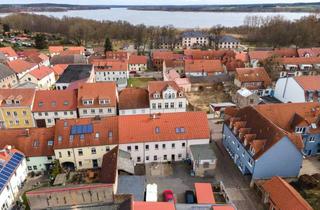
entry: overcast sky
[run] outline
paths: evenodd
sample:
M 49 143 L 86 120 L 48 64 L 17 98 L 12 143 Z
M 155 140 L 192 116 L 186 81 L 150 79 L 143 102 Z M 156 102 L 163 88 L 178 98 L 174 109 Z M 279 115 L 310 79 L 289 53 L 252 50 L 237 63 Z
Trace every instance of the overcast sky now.
M 77 4 L 98 4 L 121 5 L 134 5 L 153 4 L 157 5 L 164 4 L 174 4 L 178 5 L 179 4 L 183 5 L 190 4 L 239 4 L 262 3 L 285 3 L 306 2 L 304 3 L 311 2 L 315 2 L 318 0 L 241 0 L 243 1 L 235 0 L 0 0 L 0 4 L 4 4 L 27 3 L 54 3 Z

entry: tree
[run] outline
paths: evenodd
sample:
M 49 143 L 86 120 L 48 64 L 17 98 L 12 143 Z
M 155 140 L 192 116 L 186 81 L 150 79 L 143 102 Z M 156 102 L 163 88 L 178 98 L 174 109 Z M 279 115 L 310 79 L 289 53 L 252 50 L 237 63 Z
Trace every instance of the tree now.
M 38 49 L 43 49 L 47 47 L 47 42 L 46 38 L 44 34 L 37 34 L 35 38 L 35 47 Z
M 6 32 L 10 32 L 10 25 L 8 24 L 3 24 L 3 31 Z
M 105 39 L 104 48 L 104 52 L 111 51 L 113 50 L 113 48 L 111 40 L 110 41 L 109 37 L 106 37 Z
M 279 67 L 280 65 L 278 61 L 276 56 L 272 56 L 270 57 L 265 59 L 259 62 L 260 66 L 264 67 L 267 72 L 269 75 L 272 81 L 274 81 L 278 79 L 279 77 Z

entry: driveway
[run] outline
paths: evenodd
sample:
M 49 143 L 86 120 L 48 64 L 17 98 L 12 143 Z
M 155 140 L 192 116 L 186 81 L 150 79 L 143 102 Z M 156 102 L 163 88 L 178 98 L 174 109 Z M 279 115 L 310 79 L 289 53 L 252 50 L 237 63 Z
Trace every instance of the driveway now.
M 216 121 L 212 120 L 209 120 L 209 124 L 211 131 L 212 141 L 214 151 L 217 157 L 217 164 L 215 172 L 215 178 L 222 181 L 226 187 L 226 191 L 229 196 L 230 200 L 234 203 L 238 210 L 263 210 L 264 208 L 261 200 L 254 189 L 250 188 L 250 182 L 249 177 L 243 176 L 233 162 L 224 148 L 221 141 L 222 133 L 222 124 L 215 124 Z

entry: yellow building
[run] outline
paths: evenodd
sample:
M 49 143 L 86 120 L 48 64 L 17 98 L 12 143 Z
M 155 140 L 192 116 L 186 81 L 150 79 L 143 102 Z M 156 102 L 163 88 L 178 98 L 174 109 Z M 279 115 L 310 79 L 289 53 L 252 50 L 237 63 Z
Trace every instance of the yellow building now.
M 0 89 L 0 128 L 26 128 L 35 127 L 34 119 L 31 112 L 35 94 L 35 89 Z

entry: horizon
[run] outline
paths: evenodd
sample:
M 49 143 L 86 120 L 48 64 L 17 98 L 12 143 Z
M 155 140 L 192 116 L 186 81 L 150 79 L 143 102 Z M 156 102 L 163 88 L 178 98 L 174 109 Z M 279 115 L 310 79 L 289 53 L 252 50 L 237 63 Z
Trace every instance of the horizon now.
M 244 0 L 240 3 L 235 0 L 226 0 L 224 1 L 220 0 L 216 1 L 210 0 L 189 0 L 186 4 L 186 1 L 182 0 L 175 0 L 176 3 L 173 4 L 171 0 L 155 0 L 151 2 L 144 0 L 132 0 L 128 5 L 128 2 L 124 0 L 110 0 L 106 2 L 105 0 L 95 0 L 94 4 L 91 0 L 55 0 L 51 1 L 41 0 L 12 0 L 10 4 L 1 2 L 5 0 L 0 0 L 0 5 L 12 5 L 21 4 L 25 5 L 32 4 L 55 4 L 78 5 L 89 5 L 124 6 L 182 6 L 205 5 L 237 5 L 260 4 L 286 4 L 309 3 L 320 3 L 320 1 L 310 0 L 299 1 L 295 0 L 267 0 L 263 1 L 255 0 Z

